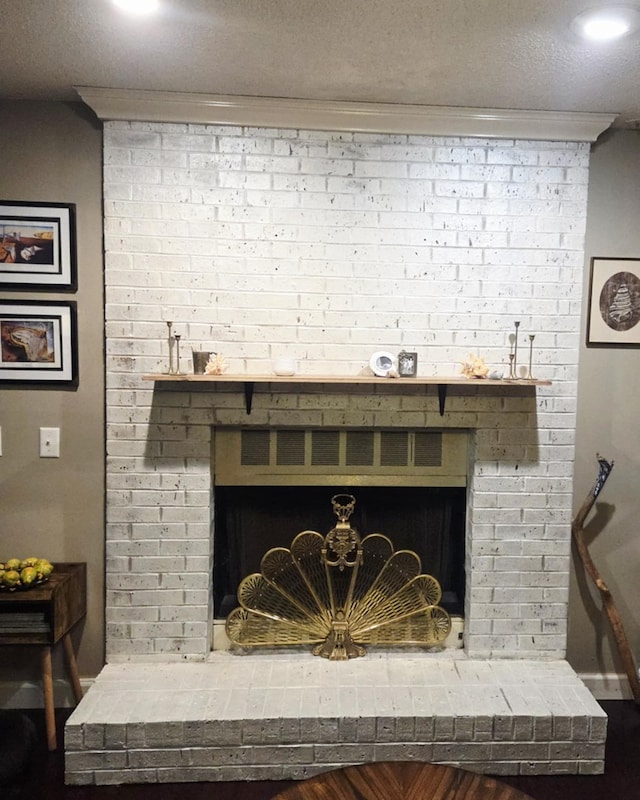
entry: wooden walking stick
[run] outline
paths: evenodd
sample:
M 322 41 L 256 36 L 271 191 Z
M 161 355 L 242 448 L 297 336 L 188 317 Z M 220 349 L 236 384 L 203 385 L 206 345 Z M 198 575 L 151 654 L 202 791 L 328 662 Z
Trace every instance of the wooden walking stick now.
M 608 462 L 598 454 L 599 473 L 595 483 L 576 515 L 572 523 L 572 535 L 585 570 L 592 580 L 600 593 L 604 609 L 612 629 L 618 651 L 624 667 L 635 703 L 640 706 L 640 681 L 635 663 L 621 619 L 611 593 L 596 567 L 590 555 L 584 536 L 584 523 L 607 479 L 614 465 L 614 461 Z

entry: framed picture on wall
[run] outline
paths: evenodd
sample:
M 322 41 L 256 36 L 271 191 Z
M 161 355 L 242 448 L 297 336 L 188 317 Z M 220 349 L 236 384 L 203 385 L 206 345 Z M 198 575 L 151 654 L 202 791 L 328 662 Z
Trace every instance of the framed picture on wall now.
M 2 300 L 0 304 L 0 384 L 32 384 L 40 386 L 76 386 L 78 381 L 77 354 L 76 304 L 72 302 L 43 301 L 33 302 Z
M 18 201 L 0 201 L 0 288 L 4 289 L 76 291 L 75 205 L 59 203 L 33 203 Z
M 587 346 L 616 347 L 640 347 L 640 259 L 607 258 L 593 257 L 591 261 L 587 326 Z

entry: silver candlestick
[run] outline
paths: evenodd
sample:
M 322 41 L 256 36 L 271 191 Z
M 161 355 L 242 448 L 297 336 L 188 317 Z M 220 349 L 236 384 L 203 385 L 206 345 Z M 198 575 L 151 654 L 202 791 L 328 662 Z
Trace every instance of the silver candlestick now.
M 513 369 L 514 377 L 516 380 L 518 376 L 517 369 L 517 362 L 518 340 L 518 332 L 520 324 L 520 321 L 514 321 L 515 329 L 514 352 L 513 365 Z
M 166 323 L 168 330 L 168 349 L 169 353 L 168 366 L 168 374 L 174 374 L 173 363 L 173 340 L 172 331 L 173 321 L 167 321 Z
M 179 347 L 181 336 L 180 334 L 175 334 L 174 337 L 176 344 L 176 373 L 180 375 L 180 352 Z
M 529 346 L 529 363 L 528 372 L 526 378 L 528 380 L 535 380 L 532 371 L 532 357 L 533 343 L 536 335 L 529 334 L 528 337 L 530 345 Z

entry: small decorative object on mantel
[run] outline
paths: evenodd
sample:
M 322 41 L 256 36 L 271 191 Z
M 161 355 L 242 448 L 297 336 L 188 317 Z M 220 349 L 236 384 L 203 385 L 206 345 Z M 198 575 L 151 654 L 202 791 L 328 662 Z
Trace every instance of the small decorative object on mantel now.
M 173 321 L 166 321 L 168 341 L 168 367 L 167 374 L 175 374 L 175 371 L 173 363 L 173 356 L 174 340 L 172 332 Z
M 5 562 L 0 564 L 0 591 L 28 590 L 47 581 L 53 570 L 53 566 L 48 560 L 34 557 L 29 557 L 25 559 L 11 558 Z
M 197 350 L 192 350 L 194 374 L 204 374 L 206 366 L 212 355 L 217 355 L 209 351 Z
M 509 374 L 506 380 L 514 380 L 518 378 L 517 369 L 518 334 L 520 323 L 520 321 L 514 322 L 515 332 L 509 336 L 510 345 L 509 360 Z
M 181 375 L 180 360 L 180 346 L 181 334 L 174 334 L 174 338 L 176 346 L 176 373 Z
M 532 372 L 533 350 L 533 343 L 535 339 L 535 334 L 528 334 L 529 346 L 529 355 L 528 368 L 526 373 L 518 374 L 518 337 L 520 321 L 514 322 L 515 332 L 509 335 L 510 349 L 509 356 L 509 372 L 505 380 L 517 380 L 521 379 L 533 381 L 536 380 Z
M 172 334 L 173 321 L 166 321 L 168 336 L 169 361 L 167 374 L 172 375 L 181 375 L 180 362 L 180 341 L 182 337 L 181 334 Z M 174 347 L 175 349 L 175 368 L 174 365 Z
M 369 366 L 372 372 L 378 377 L 394 377 L 398 375 L 394 368 L 394 359 L 393 354 L 385 351 L 378 351 L 372 355 L 369 362 Z
M 484 361 L 481 357 L 471 354 L 470 354 L 467 360 L 462 362 L 462 373 L 465 377 L 475 379 L 483 379 L 487 377 L 489 373 L 489 369 Z
M 529 363 L 528 372 L 526 376 L 526 380 L 535 380 L 535 379 L 532 373 L 532 365 L 533 343 L 535 338 L 535 334 L 529 334 L 528 337 L 530 345 L 529 348 Z
M 281 356 L 283 357 L 276 358 L 273 363 L 273 370 L 276 376 L 292 376 L 296 374 L 297 370 L 297 363 L 295 359 L 287 356 Z
M 402 350 L 398 356 L 398 373 L 399 377 L 415 377 L 417 373 L 418 356 L 416 352 L 409 352 Z
M 210 353 L 209 359 L 205 366 L 204 371 L 206 375 L 222 375 L 227 367 L 226 361 L 222 355 L 217 353 Z

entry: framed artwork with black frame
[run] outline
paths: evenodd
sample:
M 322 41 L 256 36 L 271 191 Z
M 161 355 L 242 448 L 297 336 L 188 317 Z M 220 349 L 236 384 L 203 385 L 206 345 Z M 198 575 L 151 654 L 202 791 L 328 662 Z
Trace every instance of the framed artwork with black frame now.
M 640 347 L 640 259 L 610 258 L 593 257 L 591 261 L 587 325 L 587 347 Z
M 77 287 L 75 228 L 75 205 L 62 203 L 39 203 L 19 201 L 0 201 L 0 288 L 41 291 L 75 291 Z
M 0 383 L 4 385 L 25 385 L 74 387 L 78 385 L 76 302 L 54 301 L 18 301 L 0 300 Z

